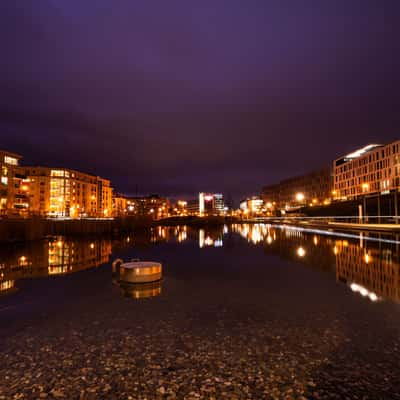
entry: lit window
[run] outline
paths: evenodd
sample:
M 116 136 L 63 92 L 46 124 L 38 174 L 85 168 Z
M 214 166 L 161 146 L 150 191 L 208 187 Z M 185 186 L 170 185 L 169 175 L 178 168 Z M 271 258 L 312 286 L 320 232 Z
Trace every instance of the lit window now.
M 1 183 L 5 185 L 9 184 L 8 183 L 8 177 L 6 177 L 2 176 L 1 179 Z
M 13 157 L 7 156 L 5 156 L 4 159 L 4 163 L 12 165 L 18 165 L 18 159 Z
M 64 176 L 64 170 L 51 170 L 51 176 L 57 176 L 55 177 L 60 176 L 58 177 Z

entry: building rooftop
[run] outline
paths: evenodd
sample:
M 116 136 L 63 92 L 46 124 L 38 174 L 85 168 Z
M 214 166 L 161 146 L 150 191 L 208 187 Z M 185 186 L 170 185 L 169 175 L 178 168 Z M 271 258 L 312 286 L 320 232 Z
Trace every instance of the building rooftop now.
M 21 160 L 22 156 L 16 153 L 15 153 L 5 150 L 0 149 L 0 154 L 5 155 L 11 157 L 13 157 L 19 160 L 20 158 Z
M 366 146 L 344 156 L 338 158 L 334 161 L 334 165 L 337 167 L 345 163 L 356 159 L 363 156 L 368 153 L 380 147 L 385 146 L 381 144 L 370 144 Z
M 354 159 L 358 158 L 371 151 L 378 147 L 384 146 L 381 144 L 370 144 L 349 154 L 343 157 L 346 159 Z

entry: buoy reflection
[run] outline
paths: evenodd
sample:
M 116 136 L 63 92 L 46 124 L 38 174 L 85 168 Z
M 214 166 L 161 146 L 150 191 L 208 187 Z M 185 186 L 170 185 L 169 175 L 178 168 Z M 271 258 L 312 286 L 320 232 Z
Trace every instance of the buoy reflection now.
M 161 280 L 154 282 L 137 284 L 133 284 L 121 282 L 118 283 L 121 293 L 125 297 L 139 299 L 155 297 L 159 296 L 161 293 Z

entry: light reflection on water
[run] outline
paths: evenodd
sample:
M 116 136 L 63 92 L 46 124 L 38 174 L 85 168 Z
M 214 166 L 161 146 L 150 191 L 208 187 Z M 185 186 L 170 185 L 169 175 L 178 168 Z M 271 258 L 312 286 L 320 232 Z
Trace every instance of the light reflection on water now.
M 0 248 L 0 294 L 10 294 L 17 290 L 19 280 L 29 278 L 40 278 L 67 274 L 95 267 L 109 262 L 112 251 L 126 247 L 154 246 L 158 243 L 172 243 L 183 244 L 187 242 L 194 243 L 201 249 L 209 248 L 215 251 L 223 251 L 223 246 L 229 242 L 234 244 L 235 238 L 240 237 L 253 246 L 262 247 L 266 255 L 274 255 L 314 269 L 331 272 L 339 284 L 343 284 L 356 294 L 371 302 L 389 300 L 400 303 L 400 275 L 399 250 L 400 242 L 398 237 L 373 233 L 348 234 L 333 237 L 332 232 L 318 233 L 296 228 L 263 224 L 235 224 L 230 226 L 191 228 L 186 226 L 166 227 L 156 227 L 145 233 L 128 235 L 117 240 L 105 239 L 67 239 L 63 237 L 57 237 L 44 241 Z M 157 296 L 161 293 L 161 282 L 145 286 L 133 287 L 119 287 L 124 296 L 138 298 Z

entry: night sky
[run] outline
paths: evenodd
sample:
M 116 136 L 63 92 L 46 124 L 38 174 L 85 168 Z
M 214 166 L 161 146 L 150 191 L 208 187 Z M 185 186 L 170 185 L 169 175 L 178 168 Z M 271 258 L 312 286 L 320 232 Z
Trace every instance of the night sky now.
M 229 193 L 237 200 L 243 195 L 259 192 L 264 184 L 326 165 L 329 161 L 369 142 L 387 142 L 400 137 L 400 2 L 388 0 L 367 1 L 335 0 L 253 0 L 181 0 L 0 0 L 0 147 L 24 155 L 24 164 L 64 166 L 108 177 L 116 189 L 127 194 L 154 192 L 168 195 L 189 197 L 201 190 Z

